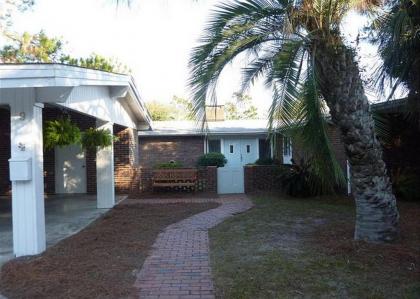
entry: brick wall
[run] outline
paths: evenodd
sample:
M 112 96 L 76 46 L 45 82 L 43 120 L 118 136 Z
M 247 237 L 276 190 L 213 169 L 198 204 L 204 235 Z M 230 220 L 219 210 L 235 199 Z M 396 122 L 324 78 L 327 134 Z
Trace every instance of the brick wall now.
M 153 192 L 153 168 L 145 167 L 139 167 L 134 170 L 135 173 L 133 181 L 131 185 L 131 195 L 139 195 L 143 193 L 149 193 Z M 207 167 L 198 168 L 198 175 L 196 189 L 194 190 L 201 192 L 217 194 L 217 167 L 211 166 Z
M 118 125 L 114 125 L 114 135 L 118 136 L 118 140 L 114 144 L 114 162 L 115 184 L 115 189 L 117 193 L 121 193 L 126 194 L 130 192 L 133 179 L 135 175 L 135 169 L 137 165 L 138 161 L 137 141 L 138 141 L 137 135 L 137 131 L 132 129 L 123 127 Z
M 0 141 L 1 139 L 0 146 L 0 195 L 10 194 L 11 188 L 11 184 L 9 180 L 9 167 L 8 160 L 10 157 L 11 148 L 10 141 L 10 111 L 4 108 L 0 108 Z
M 187 136 L 179 136 L 175 137 L 143 137 L 139 138 L 139 165 L 143 167 L 153 167 L 160 163 L 168 162 L 172 160 L 182 163 L 183 167 L 195 167 L 199 156 L 203 155 L 204 151 L 204 141 L 203 137 Z
M 217 194 L 217 167 L 213 166 L 210 166 L 206 167 L 202 167 L 198 168 L 198 181 L 197 190 L 200 191 L 204 192 Z
M 277 134 L 276 136 L 278 137 L 274 138 L 274 145 L 273 149 L 274 149 L 273 155 L 274 159 L 280 162 L 281 163 L 283 163 L 283 138 L 281 134 Z
M 342 167 L 343 171 L 346 171 L 347 163 L 346 164 L 347 158 L 345 152 L 344 145 L 342 141 L 341 140 L 341 135 L 340 131 L 336 126 L 330 125 L 328 128 L 328 133 L 333 150 L 333 151 L 338 162 L 341 167 Z
M 346 160 L 347 160 L 343 144 L 341 140 L 341 135 L 339 129 L 334 125 L 328 125 L 327 132 L 334 153 L 337 160 L 339 164 L 342 168 L 345 173 L 346 170 Z M 305 153 L 296 141 L 294 139 L 292 148 L 293 152 L 293 158 L 297 163 L 302 158 L 306 159 L 307 155 Z
M 279 183 L 279 176 L 281 172 L 281 168 L 278 166 L 249 165 L 244 167 L 244 177 L 245 193 L 251 193 L 261 191 L 278 191 L 282 189 Z

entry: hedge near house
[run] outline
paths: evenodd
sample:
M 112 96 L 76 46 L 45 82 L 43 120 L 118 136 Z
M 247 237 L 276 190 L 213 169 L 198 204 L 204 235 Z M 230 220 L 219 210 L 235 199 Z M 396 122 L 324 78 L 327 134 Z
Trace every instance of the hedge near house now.
M 227 160 L 223 154 L 214 152 L 210 152 L 212 153 L 208 153 L 199 157 L 197 164 L 199 166 L 210 166 L 223 167 L 227 162 Z

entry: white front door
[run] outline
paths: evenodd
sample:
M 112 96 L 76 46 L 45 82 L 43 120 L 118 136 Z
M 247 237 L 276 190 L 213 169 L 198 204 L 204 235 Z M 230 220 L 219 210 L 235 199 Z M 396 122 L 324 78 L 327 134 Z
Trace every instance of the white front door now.
M 87 188 L 86 185 L 86 161 L 85 154 L 81 147 L 76 145 L 61 147 L 63 148 L 57 147 L 55 149 L 55 189 L 57 194 L 70 193 L 86 193 Z
M 239 193 L 244 193 L 244 165 L 255 162 L 258 157 L 258 138 L 225 138 L 223 141 L 223 153 L 227 160 L 225 167 L 218 168 L 218 194 Z
M 251 138 L 241 139 L 224 139 L 223 153 L 227 160 L 227 164 L 224 166 L 231 167 L 243 166 L 250 163 L 254 163 L 258 158 L 258 139 Z
M 223 152 L 227 160 L 225 167 L 237 167 L 242 165 L 241 158 L 241 140 L 239 139 L 224 139 L 224 145 Z

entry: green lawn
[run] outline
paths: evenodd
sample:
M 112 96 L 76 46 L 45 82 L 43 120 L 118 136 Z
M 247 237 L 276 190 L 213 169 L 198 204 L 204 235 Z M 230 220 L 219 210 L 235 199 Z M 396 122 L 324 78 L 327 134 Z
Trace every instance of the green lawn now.
M 210 231 L 212 267 L 218 298 L 411 298 L 420 298 L 420 263 L 419 259 L 420 243 L 420 204 L 408 203 L 400 203 L 402 239 L 398 244 L 374 245 L 352 241 L 354 221 L 354 206 L 351 199 L 343 198 L 321 198 L 301 199 L 279 198 L 272 196 L 257 196 L 253 198 L 256 206 L 253 210 L 228 220 Z

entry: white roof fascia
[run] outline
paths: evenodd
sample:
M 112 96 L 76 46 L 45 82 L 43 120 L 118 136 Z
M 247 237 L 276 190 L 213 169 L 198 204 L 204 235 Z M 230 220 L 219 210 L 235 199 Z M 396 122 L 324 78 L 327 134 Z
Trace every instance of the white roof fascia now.
M 139 93 L 132 77 L 128 75 L 118 74 L 69 65 L 57 64 L 0 64 L 0 88 L 49 87 L 65 87 L 88 86 L 125 86 L 129 87 L 129 94 L 134 104 L 129 106 L 134 110 L 132 112 L 141 117 L 151 126 L 151 118 Z
M 0 88 L 44 87 L 65 86 L 95 85 L 102 86 L 121 86 L 128 85 L 131 79 L 128 75 L 117 74 L 96 70 L 73 66 L 57 64 L 0 64 Z

